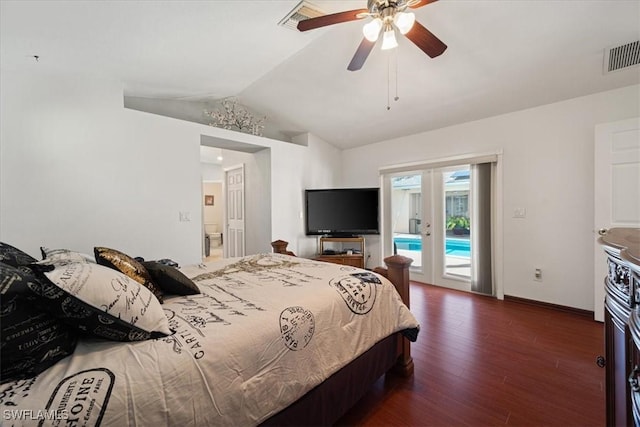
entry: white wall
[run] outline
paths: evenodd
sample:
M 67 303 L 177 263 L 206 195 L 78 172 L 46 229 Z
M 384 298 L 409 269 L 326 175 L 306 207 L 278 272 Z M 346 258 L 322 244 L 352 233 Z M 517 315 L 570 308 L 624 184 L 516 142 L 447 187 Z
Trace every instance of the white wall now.
M 272 205 L 285 201 L 272 217 L 272 234 L 258 244 L 269 250 L 268 242 L 275 238 L 290 238 L 293 243 L 304 234 L 303 221 L 297 216 L 302 207 L 303 174 L 309 173 L 321 181 L 339 171 L 339 161 L 323 164 L 327 157 L 337 159 L 339 151 L 321 141 L 314 140 L 309 148 L 123 108 L 123 92 L 120 83 L 105 80 L 20 74 L 3 70 L 0 74 L 0 207 L 0 240 L 16 246 L 39 258 L 39 246 L 57 247 L 89 252 L 97 245 L 109 246 L 146 259 L 171 258 L 182 264 L 200 263 L 202 251 L 202 182 L 199 147 L 202 135 L 270 148 L 276 167 L 270 172 Z M 179 212 L 189 212 L 192 221 L 179 222 Z
M 455 155 L 503 150 L 504 294 L 589 310 L 594 310 L 593 283 L 593 232 L 594 128 L 596 124 L 640 116 L 640 87 L 636 85 L 606 92 L 396 139 L 345 151 L 343 155 L 343 183 L 352 186 L 379 186 L 378 167 L 449 157 Z M 511 218 L 516 207 L 526 208 L 526 219 Z M 380 248 L 373 241 L 376 251 L 372 255 L 371 265 L 380 264 Z M 543 269 L 543 282 L 532 280 L 535 266 Z
M 329 188 L 341 186 L 341 176 L 340 171 L 342 163 L 340 150 L 311 134 L 297 136 L 293 141 L 296 144 L 282 145 L 272 148 L 272 189 L 280 192 L 281 196 L 272 196 L 273 236 L 289 242 L 289 248 L 299 256 L 311 257 L 317 252 L 317 238 L 305 236 L 304 217 L 304 190 L 314 188 Z M 303 151 L 308 152 L 304 157 L 300 156 Z
M 189 241 L 199 241 L 199 221 L 179 222 L 179 211 L 190 212 L 194 217 L 201 210 L 190 202 L 200 191 L 200 173 L 198 168 L 184 169 L 179 166 L 185 164 L 199 165 L 199 144 L 184 144 L 186 134 L 169 123 L 159 123 L 142 114 L 132 114 L 122 108 L 122 90 L 119 83 L 79 79 L 57 79 L 13 74 L 3 70 L 0 114 L 1 130 L 0 238 L 39 258 L 39 246 L 61 247 L 92 253 L 93 246 L 102 245 L 122 250 L 132 255 L 151 259 L 169 257 L 182 262 L 199 259 L 200 248 L 190 246 Z
M 209 163 L 201 162 L 200 164 L 201 168 L 202 180 L 204 182 L 223 182 L 223 173 L 221 165 Z

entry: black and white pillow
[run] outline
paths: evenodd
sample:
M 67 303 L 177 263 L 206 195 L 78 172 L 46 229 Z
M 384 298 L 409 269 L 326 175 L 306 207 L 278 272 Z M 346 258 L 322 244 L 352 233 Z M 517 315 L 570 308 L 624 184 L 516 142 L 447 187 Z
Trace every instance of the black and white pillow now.
M 3 383 L 7 381 L 33 377 L 54 364 L 61 359 L 73 353 L 77 342 L 78 333 L 74 329 L 37 306 L 30 288 L 38 285 L 38 279 L 28 267 L 15 267 L 0 262 L 0 324 L 1 328 L 0 341 L 1 348 L 0 357 L 1 378 Z
M 87 333 L 114 341 L 137 341 L 166 336 L 172 334 L 165 314 L 157 298 L 144 286 L 119 271 L 94 263 L 45 260 L 31 265 L 43 279 L 39 285 L 30 288 L 45 303 L 45 307 L 55 316 Z
M 43 260 L 52 261 L 59 261 L 64 260 L 82 262 L 91 262 L 95 263 L 96 261 L 93 255 L 86 254 L 66 249 L 52 249 L 44 247 L 40 248 Z
M 200 290 L 196 284 L 176 268 L 172 266 L 156 261 L 145 261 L 142 264 L 149 273 L 156 284 L 166 293 L 176 295 L 192 295 L 199 294 Z
M 0 242 L 0 262 L 15 267 L 24 266 L 37 261 L 37 260 L 24 252 L 6 243 Z

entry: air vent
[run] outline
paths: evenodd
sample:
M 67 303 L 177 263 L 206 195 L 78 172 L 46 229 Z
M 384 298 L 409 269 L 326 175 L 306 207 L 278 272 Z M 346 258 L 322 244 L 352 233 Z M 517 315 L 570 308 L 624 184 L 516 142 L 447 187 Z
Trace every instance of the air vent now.
M 326 13 L 322 11 L 316 6 L 308 2 L 303 0 L 278 23 L 278 25 L 297 31 L 297 24 L 301 21 L 307 19 L 316 17 L 326 15 Z
M 640 41 L 635 41 L 630 43 L 615 47 L 605 50 L 604 70 L 605 74 L 611 72 L 623 69 L 624 68 L 640 64 Z

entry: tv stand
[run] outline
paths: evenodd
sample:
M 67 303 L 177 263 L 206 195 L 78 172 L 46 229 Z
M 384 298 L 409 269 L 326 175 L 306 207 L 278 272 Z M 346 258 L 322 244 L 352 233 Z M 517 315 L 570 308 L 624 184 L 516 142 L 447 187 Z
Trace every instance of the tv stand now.
M 319 239 L 319 254 L 315 259 L 321 261 L 351 266 L 365 269 L 365 242 L 364 237 L 360 236 L 348 237 L 324 236 Z

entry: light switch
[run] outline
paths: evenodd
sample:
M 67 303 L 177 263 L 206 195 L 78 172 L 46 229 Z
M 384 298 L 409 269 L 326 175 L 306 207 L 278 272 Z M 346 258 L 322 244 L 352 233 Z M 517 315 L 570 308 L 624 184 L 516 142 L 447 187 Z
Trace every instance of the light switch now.
M 515 208 L 513 212 L 513 218 L 525 218 L 526 216 L 526 209 L 521 207 L 517 207 L 519 208 Z
M 191 221 L 190 212 L 185 211 L 181 211 L 180 213 L 179 211 L 179 218 L 180 222 L 189 222 Z

